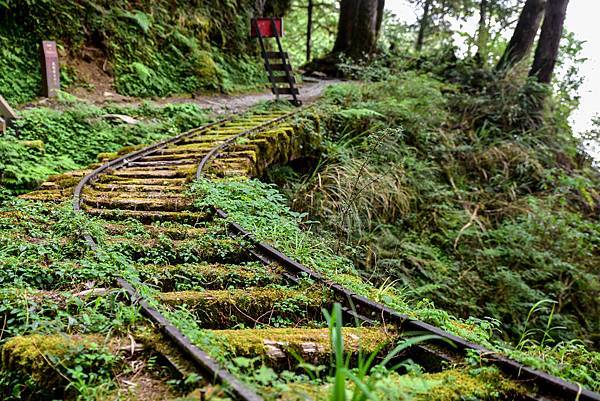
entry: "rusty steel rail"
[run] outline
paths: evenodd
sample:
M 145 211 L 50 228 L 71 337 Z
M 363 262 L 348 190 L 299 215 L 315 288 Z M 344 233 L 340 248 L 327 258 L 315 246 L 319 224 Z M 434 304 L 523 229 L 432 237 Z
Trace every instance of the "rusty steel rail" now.
M 510 378 L 524 384 L 535 392 L 529 399 L 541 401 L 552 400 L 587 401 L 600 401 L 600 394 L 583 388 L 578 384 L 571 383 L 542 371 L 529 367 L 441 329 L 432 325 L 410 317 L 382 304 L 355 293 L 351 290 L 330 280 L 322 274 L 311 269 L 292 259 L 274 247 L 258 240 L 251 233 L 235 222 L 229 222 L 229 230 L 233 235 L 242 237 L 254 246 L 253 252 L 261 260 L 279 263 L 287 272 L 298 277 L 307 277 L 330 288 L 338 298 L 360 318 L 367 322 L 377 321 L 396 325 L 400 328 L 409 331 L 425 332 L 437 336 L 446 341 L 441 341 L 436 345 L 448 347 L 452 344 L 457 348 L 449 348 L 450 353 L 458 351 L 464 355 L 468 351 L 474 351 L 481 357 L 483 362 L 496 366 Z M 234 143 L 236 139 L 253 134 L 257 130 L 249 130 L 212 149 L 200 162 L 196 175 L 198 180 L 203 177 L 205 167 L 211 159 Z M 216 214 L 224 220 L 229 215 L 223 210 L 215 208 Z M 439 356 L 435 352 L 432 356 Z M 289 118 L 289 114 L 284 117 Z
M 135 289 L 133 285 L 123 278 L 119 278 L 116 283 L 128 294 L 130 302 L 139 306 L 143 314 L 159 327 L 163 334 L 177 346 L 183 354 L 187 356 L 205 375 L 207 379 L 213 383 L 222 383 L 239 399 L 245 401 L 264 401 L 263 398 L 221 366 L 205 352 L 195 345 L 163 315 L 149 304 Z M 183 133 L 120 157 L 104 164 L 83 177 L 74 190 L 72 204 L 73 210 L 78 213 L 83 213 L 81 206 L 81 197 L 84 187 L 93 182 L 102 174 L 111 169 L 118 169 L 168 146 L 175 144 L 187 138 L 231 121 L 233 116 Z M 240 137 L 250 135 L 264 130 L 306 109 L 298 109 L 282 116 L 257 125 L 229 139 L 223 144 L 212 148 L 208 155 L 213 156 Z M 85 231 L 83 235 L 88 245 L 92 250 L 97 251 L 98 246 L 93 237 Z M 206 165 L 205 156 L 199 166 L 198 171 Z
M 128 294 L 130 302 L 139 306 L 143 314 L 159 327 L 166 337 L 170 339 L 207 377 L 212 383 L 223 383 L 240 399 L 250 401 L 263 401 L 262 398 L 223 368 L 207 354 L 194 345 L 188 338 L 145 300 L 140 295 L 128 281 L 119 278 L 116 283 Z M 190 137 L 231 121 L 230 117 L 183 133 L 172 138 L 167 139 L 123 156 L 104 164 L 85 176 L 74 189 L 72 205 L 75 212 L 82 213 L 81 206 L 81 194 L 85 186 L 91 183 L 108 170 L 126 167 L 129 163 L 151 154 L 158 150 L 179 142 L 186 138 Z M 84 232 L 84 237 L 89 247 L 94 251 L 98 250 L 98 245 L 89 233 Z

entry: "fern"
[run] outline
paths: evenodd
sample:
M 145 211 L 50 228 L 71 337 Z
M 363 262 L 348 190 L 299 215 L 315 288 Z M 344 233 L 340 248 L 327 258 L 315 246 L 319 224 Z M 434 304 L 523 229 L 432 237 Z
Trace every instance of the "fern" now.
M 137 10 L 133 13 L 125 10 L 120 12 L 122 16 L 131 20 L 135 22 L 142 31 L 147 34 L 149 32 L 152 22 L 151 17 L 147 14 L 141 11 Z
M 150 79 L 152 75 L 152 71 L 145 65 L 139 62 L 135 62 L 130 65 L 131 70 L 135 73 L 140 80 L 144 81 Z

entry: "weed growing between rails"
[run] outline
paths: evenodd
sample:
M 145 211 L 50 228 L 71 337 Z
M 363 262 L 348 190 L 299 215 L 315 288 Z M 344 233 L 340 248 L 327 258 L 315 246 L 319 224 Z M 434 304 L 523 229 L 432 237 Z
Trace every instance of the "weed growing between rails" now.
M 2 369 L 0 373 L 0 392 L 3 400 L 18 400 L 32 398 L 43 400 L 56 398 L 91 400 L 115 391 L 119 387 L 112 371 L 125 371 L 128 357 L 118 352 L 122 340 L 142 321 L 135 307 L 125 305 L 119 299 L 121 293 L 107 289 L 118 266 L 125 267 L 119 256 L 106 254 L 97 259 L 89 253 L 86 245 L 79 237 L 80 229 L 84 228 L 97 235 L 102 235 L 99 226 L 72 212 L 67 204 L 62 207 L 50 207 L 37 203 L 18 200 L 3 208 L 0 213 L 0 284 L 0 315 L 3 322 L 0 344 L 2 351 Z M 105 289 L 95 293 L 93 289 Z
M 73 212 L 71 204 L 47 204 L 17 199 L 3 206 L 0 212 L 0 314 L 1 333 L 0 398 L 9 401 L 32 399 L 47 401 L 58 399 L 73 401 L 93 401 L 114 399 L 143 400 L 174 399 L 186 395 L 197 386 L 191 376 L 182 376 L 163 363 L 154 344 L 164 341 L 135 305 L 128 305 L 124 292 L 115 288 L 115 279 L 124 277 L 131 282 L 142 282 L 128 254 L 109 241 L 115 230 L 122 230 L 131 236 L 145 231 L 133 222 L 125 222 L 119 226 Z M 92 252 L 82 236 L 83 232 L 89 233 L 103 245 L 97 252 Z M 163 344 L 162 355 L 172 355 L 173 350 Z M 149 291 L 149 287 L 140 284 L 140 291 Z

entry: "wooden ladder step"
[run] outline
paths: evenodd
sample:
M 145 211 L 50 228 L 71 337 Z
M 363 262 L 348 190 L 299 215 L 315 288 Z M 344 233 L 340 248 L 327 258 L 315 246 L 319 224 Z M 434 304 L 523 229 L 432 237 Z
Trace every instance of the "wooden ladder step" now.
M 266 53 L 266 57 L 269 59 L 287 59 L 288 57 L 288 53 L 286 52 L 268 51 Z
M 296 88 L 277 88 L 278 91 L 280 95 L 290 95 L 294 94 L 297 95 L 299 94 L 299 90 Z M 276 88 L 272 88 L 273 93 L 276 94 L 275 89 Z
M 284 75 L 282 76 L 274 76 L 273 78 L 273 82 L 278 83 L 289 83 L 291 80 L 291 83 L 296 83 L 295 77 L 293 76 L 291 76 L 288 80 L 288 77 Z
M 272 71 L 292 71 L 292 69 L 291 65 L 287 64 L 271 64 L 270 66 Z M 268 71 L 268 67 L 266 64 L 265 66 L 267 69 Z

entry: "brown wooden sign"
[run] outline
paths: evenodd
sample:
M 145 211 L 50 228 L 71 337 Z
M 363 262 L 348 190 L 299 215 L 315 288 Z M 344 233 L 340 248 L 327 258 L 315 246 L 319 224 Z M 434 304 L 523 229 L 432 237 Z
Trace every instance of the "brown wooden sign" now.
M 55 41 L 43 41 L 41 50 L 42 62 L 42 95 L 46 97 L 55 97 L 60 89 L 60 69 L 57 50 Z

